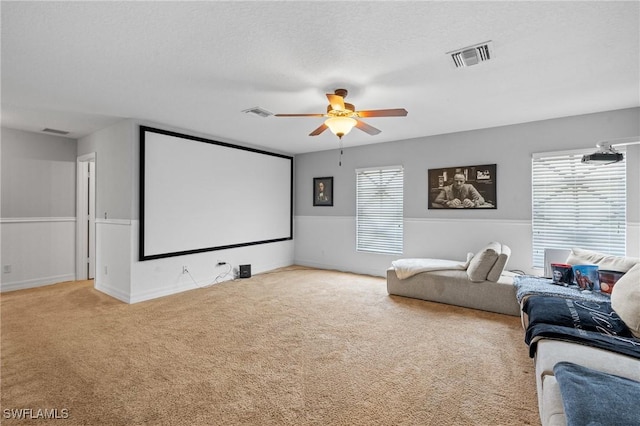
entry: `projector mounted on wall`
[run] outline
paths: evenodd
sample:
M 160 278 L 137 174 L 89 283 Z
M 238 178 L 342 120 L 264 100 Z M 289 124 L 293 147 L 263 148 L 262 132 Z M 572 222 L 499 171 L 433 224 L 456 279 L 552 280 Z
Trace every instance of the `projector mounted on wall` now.
M 602 164 L 606 164 L 618 162 L 623 160 L 623 154 L 619 152 L 614 150 L 613 148 L 608 148 L 610 149 L 600 151 L 590 154 L 586 154 L 583 156 L 581 161 L 584 163 L 595 164 L 597 163 Z
M 622 161 L 624 157 L 622 153 L 617 151 L 614 147 L 617 146 L 640 144 L 640 138 L 636 137 L 631 138 L 617 139 L 618 143 L 606 142 L 601 142 L 596 145 L 600 149 L 592 154 L 585 154 L 582 158 L 582 163 L 595 164 L 609 164 Z

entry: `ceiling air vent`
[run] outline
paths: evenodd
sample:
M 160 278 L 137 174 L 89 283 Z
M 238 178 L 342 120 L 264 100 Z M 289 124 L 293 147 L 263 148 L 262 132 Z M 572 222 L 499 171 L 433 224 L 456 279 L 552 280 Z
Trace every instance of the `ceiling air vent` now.
M 456 68 L 461 68 L 478 64 L 490 60 L 492 57 L 491 40 L 477 45 L 466 47 L 462 49 L 446 53 L 450 55 Z
M 262 117 L 267 117 L 273 115 L 271 112 L 259 107 L 256 107 L 248 109 L 241 111 L 247 114 L 251 114 Z
M 61 135 L 66 135 L 70 133 L 67 131 L 60 130 L 49 128 L 44 128 L 42 131 L 44 132 Z

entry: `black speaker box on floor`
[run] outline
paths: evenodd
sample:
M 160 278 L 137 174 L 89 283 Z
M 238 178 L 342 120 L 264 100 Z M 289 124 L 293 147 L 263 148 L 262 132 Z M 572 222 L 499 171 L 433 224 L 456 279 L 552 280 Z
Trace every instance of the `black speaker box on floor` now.
M 250 278 L 251 276 L 251 265 L 249 264 L 245 265 L 239 265 L 239 278 Z

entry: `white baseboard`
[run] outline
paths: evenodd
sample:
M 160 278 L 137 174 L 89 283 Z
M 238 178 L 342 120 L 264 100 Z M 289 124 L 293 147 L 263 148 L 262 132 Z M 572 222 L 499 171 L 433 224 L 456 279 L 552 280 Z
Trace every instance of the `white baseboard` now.
M 10 291 L 43 286 L 76 279 L 75 258 L 75 217 L 34 217 L 32 218 L 4 218 L 0 220 L 2 266 L 3 270 L 0 276 L 0 291 Z
M 194 283 L 190 283 L 178 286 L 173 286 L 169 288 L 160 289 L 156 289 L 152 291 L 148 291 L 139 293 L 131 296 L 128 303 L 137 303 L 158 298 L 172 295 L 187 291 L 194 290 L 200 288 L 208 287 L 224 282 L 213 283 L 210 281 L 198 283 L 197 287 Z
M 64 275 L 52 276 L 20 281 L 10 282 L 2 282 L 0 290 L 2 292 L 6 292 L 18 290 L 38 287 L 50 285 L 68 281 L 75 281 L 75 274 L 66 274 Z
M 332 264 L 328 264 L 320 263 L 308 260 L 296 259 L 294 263 L 296 265 L 303 266 L 320 269 L 331 270 L 336 270 L 342 272 L 348 272 L 353 273 L 373 276 L 380 277 L 385 277 L 386 269 L 381 272 L 381 270 L 377 268 L 371 268 L 361 267 L 355 268 L 351 266 L 340 265 Z
M 101 283 L 96 280 L 95 286 L 94 284 L 95 289 L 112 297 L 125 303 L 130 303 L 129 299 L 129 295 L 117 289 L 107 285 Z

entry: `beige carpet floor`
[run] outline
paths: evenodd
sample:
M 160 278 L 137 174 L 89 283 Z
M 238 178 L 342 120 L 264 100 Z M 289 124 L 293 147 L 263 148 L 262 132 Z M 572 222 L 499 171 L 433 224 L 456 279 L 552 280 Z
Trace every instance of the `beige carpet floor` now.
M 382 278 L 296 267 L 289 268 L 132 305 L 124 304 L 92 288 L 92 281 L 70 282 L 1 294 L 1 424 L 48 424 L 41 419 L 31 421 L 6 419 L 8 409 L 56 409 L 69 417 L 50 423 L 70 425 L 512 425 L 539 425 L 533 365 L 527 353 L 519 318 L 388 295 Z

